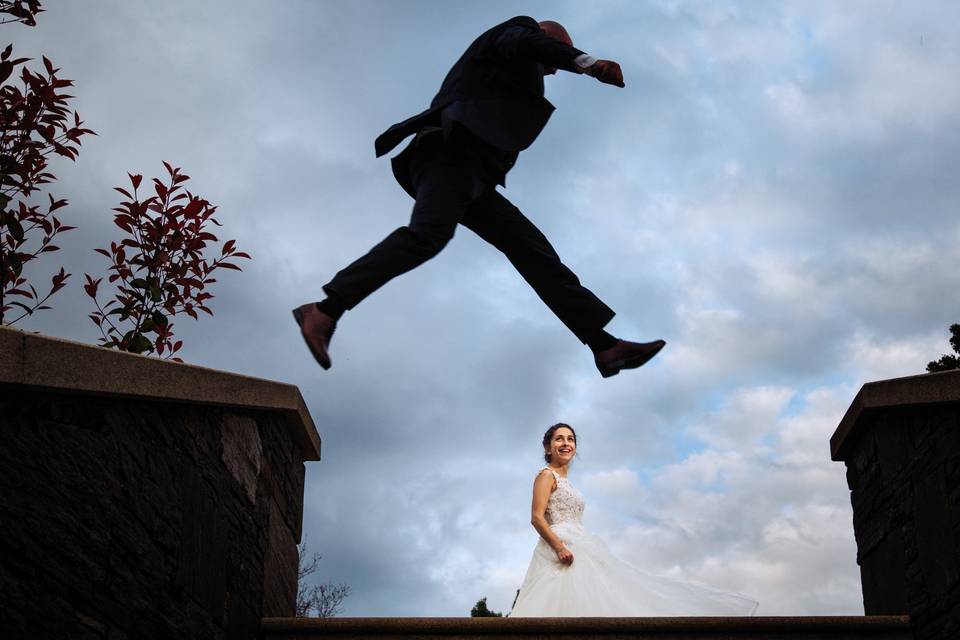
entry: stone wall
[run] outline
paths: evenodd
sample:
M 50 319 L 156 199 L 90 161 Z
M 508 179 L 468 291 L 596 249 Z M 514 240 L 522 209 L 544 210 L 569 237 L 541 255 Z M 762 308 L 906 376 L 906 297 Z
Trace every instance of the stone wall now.
M 291 415 L 303 415 L 303 407 L 269 407 L 264 395 L 290 392 L 289 386 L 84 346 L 122 359 L 124 368 L 140 363 L 148 370 L 140 382 L 116 380 L 102 393 L 24 383 L 15 372 L 30 370 L 1 350 L 0 411 L 0 638 L 256 638 L 262 616 L 293 616 L 297 581 L 297 547 L 301 534 L 305 460 L 318 459 L 319 450 L 308 445 L 319 441 L 311 423 L 300 427 L 314 432 L 305 436 L 292 426 Z M 184 401 L 191 375 L 232 377 L 262 401 L 236 405 Z M 181 376 L 177 401 L 164 401 L 161 388 L 149 394 L 131 393 L 130 385 L 149 384 L 149 369 L 156 366 L 173 367 L 166 375 Z M 11 335 L 0 330 L 0 350 Z M 45 339 L 20 334 L 19 342 Z M 62 362 L 64 367 L 84 367 L 83 362 Z M 30 344 L 20 355 L 30 361 Z
M 854 515 L 854 525 L 866 615 L 909 613 L 917 638 L 960 638 L 960 371 L 884 381 L 863 386 L 832 441 L 834 459 L 845 461 Z

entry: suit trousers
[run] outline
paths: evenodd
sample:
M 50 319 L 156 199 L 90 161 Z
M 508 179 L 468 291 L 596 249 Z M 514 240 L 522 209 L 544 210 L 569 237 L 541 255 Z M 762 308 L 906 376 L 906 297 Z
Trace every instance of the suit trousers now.
M 417 196 L 409 224 L 395 230 L 363 256 L 343 269 L 323 288 L 326 293 L 338 297 L 349 310 L 391 279 L 416 267 L 438 254 L 454 235 L 457 225 L 461 224 L 501 251 L 554 314 L 583 342 L 609 322 L 615 313 L 579 282 L 577 277 L 562 261 L 543 233 L 495 188 L 496 174 L 480 149 L 458 138 L 447 139 L 440 131 L 416 136 L 409 150 L 409 178 Z

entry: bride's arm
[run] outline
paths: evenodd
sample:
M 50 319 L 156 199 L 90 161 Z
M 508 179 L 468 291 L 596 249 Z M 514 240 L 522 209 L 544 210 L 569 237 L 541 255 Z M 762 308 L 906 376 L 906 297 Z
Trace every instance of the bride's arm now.
M 531 514 L 531 523 L 540 536 L 553 548 L 561 562 L 568 565 L 573 562 L 573 554 L 567 549 L 559 538 L 550 528 L 545 517 L 545 512 L 548 500 L 556 482 L 552 474 L 548 470 L 544 470 L 536 477 L 533 490 L 533 496 Z

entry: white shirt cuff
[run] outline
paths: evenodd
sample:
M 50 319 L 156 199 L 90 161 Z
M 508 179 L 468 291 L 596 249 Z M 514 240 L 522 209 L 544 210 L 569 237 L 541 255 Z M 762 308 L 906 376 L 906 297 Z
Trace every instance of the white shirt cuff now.
M 577 68 L 578 72 L 583 73 L 583 70 L 593 65 L 596 61 L 596 59 L 588 54 L 585 53 L 578 56 L 573 60 Z

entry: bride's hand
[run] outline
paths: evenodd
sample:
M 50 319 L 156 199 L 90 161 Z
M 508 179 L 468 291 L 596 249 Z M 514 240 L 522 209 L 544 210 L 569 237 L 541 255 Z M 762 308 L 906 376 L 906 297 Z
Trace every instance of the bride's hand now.
M 571 565 L 574 560 L 573 554 L 563 545 L 559 550 L 556 551 L 558 558 L 560 562 L 566 565 Z

